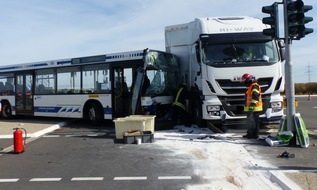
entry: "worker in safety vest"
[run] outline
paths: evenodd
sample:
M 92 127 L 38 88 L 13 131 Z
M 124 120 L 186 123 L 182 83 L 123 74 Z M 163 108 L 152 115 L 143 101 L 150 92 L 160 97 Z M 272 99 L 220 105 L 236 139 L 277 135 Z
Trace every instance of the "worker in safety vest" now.
M 183 124 L 187 126 L 190 125 L 188 114 L 186 107 L 186 101 L 189 97 L 189 93 L 187 89 L 186 84 L 181 84 L 175 97 L 172 108 L 172 118 L 174 122 L 174 125 L 181 124 Z
M 259 85 L 253 76 L 247 73 L 242 76 L 242 81 L 248 88 L 248 89 L 245 95 L 245 102 L 244 111 L 247 112 L 247 121 L 248 127 L 247 134 L 243 136 L 243 138 L 254 139 L 260 138 L 259 137 L 259 116 L 263 109 L 262 99 L 261 94 L 261 89 Z

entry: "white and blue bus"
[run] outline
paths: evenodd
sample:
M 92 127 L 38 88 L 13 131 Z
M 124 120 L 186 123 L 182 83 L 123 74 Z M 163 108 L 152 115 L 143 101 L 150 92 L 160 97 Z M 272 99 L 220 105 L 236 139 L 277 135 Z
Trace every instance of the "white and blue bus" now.
M 83 118 L 88 120 L 97 125 L 105 119 L 109 120 L 133 114 L 147 114 L 156 115 L 157 118 L 167 118 L 173 99 L 173 94 L 177 91 L 179 75 L 177 58 L 174 55 L 159 51 L 147 49 L 143 50 L 83 57 L 39 62 L 6 66 L 0 66 L 0 112 L 2 118 L 9 118 L 15 115 L 20 115 L 75 118 Z M 145 78 L 148 78 L 149 84 L 144 83 Z

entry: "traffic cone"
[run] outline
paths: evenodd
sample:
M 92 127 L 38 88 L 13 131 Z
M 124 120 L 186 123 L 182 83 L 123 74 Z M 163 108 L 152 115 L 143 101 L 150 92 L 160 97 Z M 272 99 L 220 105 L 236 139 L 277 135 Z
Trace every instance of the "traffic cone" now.
M 309 93 L 308 98 L 307 100 L 310 101 L 311 99 L 311 95 Z

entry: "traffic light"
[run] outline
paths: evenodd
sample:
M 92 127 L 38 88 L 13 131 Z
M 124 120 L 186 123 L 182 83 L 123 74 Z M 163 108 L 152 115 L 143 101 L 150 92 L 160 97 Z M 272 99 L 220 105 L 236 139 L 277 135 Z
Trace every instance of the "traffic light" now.
M 262 12 L 265 13 L 270 14 L 270 17 L 266 17 L 262 19 L 262 23 L 266 24 L 271 26 L 271 28 L 265 29 L 263 30 L 263 34 L 266 35 L 270 36 L 274 38 L 278 38 L 279 36 L 279 26 L 278 9 L 278 3 L 276 2 L 269 6 L 263 6 L 262 8 Z
M 314 30 L 311 28 L 307 28 L 306 29 L 305 24 L 312 21 L 314 19 L 311 17 L 305 17 L 305 12 L 307 12 L 313 8 L 311 5 L 304 5 L 303 1 L 301 0 L 291 1 L 293 0 L 288 0 L 287 5 L 287 26 L 288 30 L 289 38 L 293 40 L 299 40 L 304 37 L 308 34 L 312 33 Z

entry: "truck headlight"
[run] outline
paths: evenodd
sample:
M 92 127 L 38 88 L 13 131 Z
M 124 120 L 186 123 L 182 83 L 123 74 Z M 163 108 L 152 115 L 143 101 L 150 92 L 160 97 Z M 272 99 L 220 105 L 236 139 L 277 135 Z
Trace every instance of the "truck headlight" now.
M 278 112 L 282 110 L 282 102 L 272 102 L 271 104 L 272 112 Z
M 218 105 L 211 105 L 207 106 L 207 111 L 220 111 L 220 106 Z
M 209 105 L 206 107 L 208 115 L 211 116 L 220 116 L 220 114 L 221 106 L 217 105 Z

